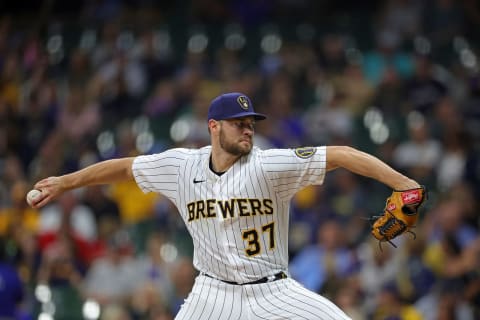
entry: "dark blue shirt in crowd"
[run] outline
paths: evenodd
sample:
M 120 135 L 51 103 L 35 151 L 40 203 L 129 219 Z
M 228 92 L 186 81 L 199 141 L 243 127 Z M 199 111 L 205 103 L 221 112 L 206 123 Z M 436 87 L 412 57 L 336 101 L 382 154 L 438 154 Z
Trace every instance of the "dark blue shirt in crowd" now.
M 10 318 L 15 319 L 17 312 L 17 307 L 18 303 L 22 301 L 23 295 L 23 288 L 22 283 L 17 272 L 13 266 L 0 262 L 0 318 Z

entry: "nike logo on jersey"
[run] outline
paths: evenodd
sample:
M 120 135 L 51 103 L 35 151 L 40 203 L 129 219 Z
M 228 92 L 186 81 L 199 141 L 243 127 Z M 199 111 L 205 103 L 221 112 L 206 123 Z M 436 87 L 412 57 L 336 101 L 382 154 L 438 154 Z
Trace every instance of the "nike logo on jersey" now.
M 193 180 L 194 185 L 195 184 L 204 182 L 207 180 L 197 180 L 195 177 Z

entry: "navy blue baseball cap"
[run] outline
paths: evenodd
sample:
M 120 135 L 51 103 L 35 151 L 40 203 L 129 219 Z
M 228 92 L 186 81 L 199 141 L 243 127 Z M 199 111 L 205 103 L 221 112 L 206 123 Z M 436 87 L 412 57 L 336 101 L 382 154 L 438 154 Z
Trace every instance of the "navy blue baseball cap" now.
M 265 115 L 255 112 L 251 101 L 245 94 L 234 92 L 230 93 L 223 94 L 215 98 L 211 103 L 208 113 L 208 120 L 212 119 L 217 120 L 221 120 L 237 118 L 249 116 L 253 116 L 257 120 L 262 120 L 267 119 Z

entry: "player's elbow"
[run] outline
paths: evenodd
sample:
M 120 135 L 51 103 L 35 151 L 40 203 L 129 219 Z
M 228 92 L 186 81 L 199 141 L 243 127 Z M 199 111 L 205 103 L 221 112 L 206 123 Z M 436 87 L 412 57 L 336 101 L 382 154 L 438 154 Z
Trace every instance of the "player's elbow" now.
M 125 158 L 123 164 L 123 176 L 128 180 L 132 180 L 134 179 L 132 167 L 134 159 L 135 158 L 131 157 L 129 158 Z
M 127 158 L 123 158 L 108 160 L 103 163 L 105 165 L 101 168 L 108 169 L 108 173 L 105 174 L 105 181 L 102 181 L 102 183 L 106 183 L 119 182 L 126 181 L 134 179 L 132 168 L 134 157 L 129 157 Z
M 327 171 L 331 171 L 340 167 L 344 167 L 345 163 L 352 153 L 356 152 L 356 149 L 348 146 L 326 146 L 326 167 Z

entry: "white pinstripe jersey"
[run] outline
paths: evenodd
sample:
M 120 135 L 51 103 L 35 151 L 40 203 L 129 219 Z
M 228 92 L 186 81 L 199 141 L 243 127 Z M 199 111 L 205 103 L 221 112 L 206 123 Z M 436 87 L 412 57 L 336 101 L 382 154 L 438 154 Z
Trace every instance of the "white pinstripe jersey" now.
M 193 263 L 196 268 L 219 279 L 244 283 L 287 270 L 288 266 L 288 233 L 290 200 L 296 192 L 307 185 L 322 184 L 325 175 L 326 161 L 326 147 L 319 147 L 261 150 L 254 146 L 250 154 L 241 158 L 220 177 L 209 169 L 211 146 L 198 149 L 187 149 L 183 148 L 171 149 L 162 153 L 135 157 L 132 168 L 135 180 L 143 192 L 159 192 L 171 200 L 177 207 L 193 239 L 194 251 Z

